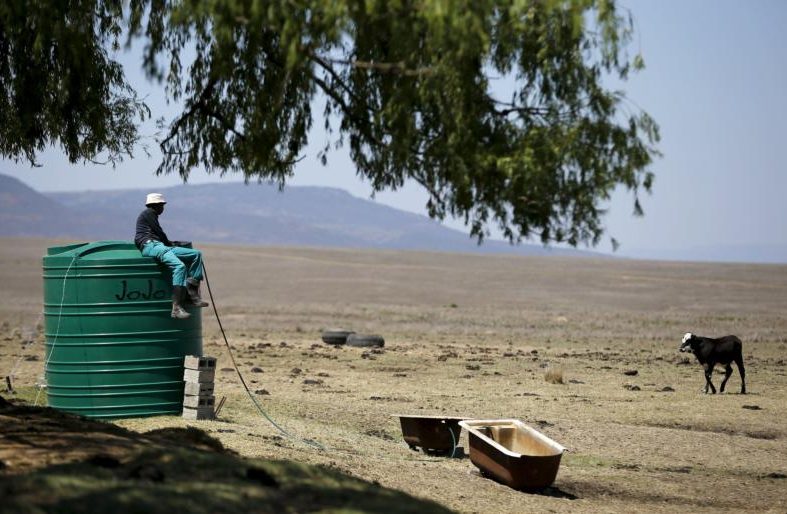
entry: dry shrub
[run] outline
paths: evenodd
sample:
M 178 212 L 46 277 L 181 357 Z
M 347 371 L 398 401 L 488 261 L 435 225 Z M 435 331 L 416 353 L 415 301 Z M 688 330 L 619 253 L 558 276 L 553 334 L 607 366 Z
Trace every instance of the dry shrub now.
M 546 382 L 553 384 L 564 384 L 563 372 L 563 368 L 548 368 L 545 373 L 544 378 Z

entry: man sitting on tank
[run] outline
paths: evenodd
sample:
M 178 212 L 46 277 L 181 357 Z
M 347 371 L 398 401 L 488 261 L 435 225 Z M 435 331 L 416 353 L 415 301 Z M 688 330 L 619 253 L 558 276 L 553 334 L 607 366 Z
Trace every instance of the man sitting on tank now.
M 163 195 L 159 193 L 149 193 L 146 198 L 146 209 L 137 217 L 135 243 L 144 256 L 151 257 L 167 266 L 171 270 L 173 289 L 171 318 L 184 319 L 191 317 L 189 313 L 182 308 L 187 301 L 197 307 L 204 307 L 209 305 L 201 299 L 199 289 L 200 282 L 204 276 L 201 251 L 187 247 L 190 243 L 174 242 L 169 240 L 159 223 L 158 218 L 163 212 L 166 201 Z

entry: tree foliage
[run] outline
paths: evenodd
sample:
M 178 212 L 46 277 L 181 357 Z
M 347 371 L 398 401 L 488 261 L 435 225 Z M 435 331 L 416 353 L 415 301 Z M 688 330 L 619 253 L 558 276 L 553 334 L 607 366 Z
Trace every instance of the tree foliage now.
M 149 116 L 148 109 L 127 83 L 122 66 L 108 57 L 108 50 L 117 49 L 123 28 L 123 13 L 119 2 L 54 2 L 10 0 L 0 2 L 0 157 L 25 158 L 34 164 L 36 154 L 51 144 L 59 144 L 71 162 L 94 159 L 101 154 L 113 163 L 131 154 L 138 139 L 137 124 Z
M 144 41 L 144 67 L 148 75 L 164 85 L 168 99 L 181 103 L 182 112 L 164 125 L 158 173 L 178 173 L 185 181 L 196 166 L 218 173 L 239 172 L 246 178 L 286 182 L 306 145 L 316 108 L 324 110 L 325 128 L 332 136 L 321 155 L 324 160 L 332 145 L 346 145 L 359 173 L 378 191 L 398 188 L 413 179 L 429 192 L 428 211 L 432 217 L 462 217 L 479 240 L 495 225 L 513 242 L 532 235 L 548 241 L 597 243 L 603 232 L 601 207 L 619 184 L 635 192 L 635 211 L 640 213 L 637 192 L 650 190 L 653 177 L 647 168 L 657 154 L 658 126 L 645 112 L 631 106 L 622 93 L 605 87 L 610 78 L 623 79 L 642 66 L 641 57 L 628 55 L 633 23 L 612 0 L 185 0 L 170 3 L 161 0 L 99 1 L 31 2 L 11 0 L 0 8 L 0 123 L 0 152 L 7 157 L 32 159 L 45 144 L 60 142 L 71 160 L 92 159 L 103 152 L 113 160 L 129 154 L 138 135 L 135 123 L 148 114 L 107 50 L 117 46 L 119 38 Z

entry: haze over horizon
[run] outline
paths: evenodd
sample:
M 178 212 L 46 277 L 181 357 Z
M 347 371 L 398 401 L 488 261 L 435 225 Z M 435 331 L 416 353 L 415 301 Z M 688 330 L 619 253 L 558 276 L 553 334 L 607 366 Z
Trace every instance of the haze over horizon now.
M 783 200 L 787 179 L 780 150 L 783 120 L 787 117 L 787 70 L 783 65 L 787 60 L 787 4 L 776 0 L 765 0 L 754 3 L 709 0 L 650 2 L 639 0 L 624 3 L 634 13 L 636 31 L 630 52 L 642 52 L 647 68 L 619 86 L 634 104 L 649 112 L 661 126 L 663 157 L 652 166 L 656 179 L 652 194 L 641 197 L 645 218 L 632 217 L 633 197 L 618 191 L 608 204 L 607 232 L 623 243 L 616 255 L 641 258 L 722 261 L 787 262 L 787 203 Z M 150 159 L 141 152 L 115 169 L 106 166 L 69 164 L 57 147 L 46 150 L 38 156 L 42 167 L 33 169 L 25 162 L 0 161 L 0 173 L 12 175 L 40 192 L 129 189 L 157 189 L 181 183 L 180 177 L 153 175 L 159 157 L 158 150 L 152 142 Z M 346 150 L 330 152 L 327 167 L 321 166 L 315 154 L 325 144 L 318 98 L 309 147 L 289 184 L 328 186 L 345 190 L 356 196 L 368 199 L 372 187 L 358 178 Z M 159 85 L 148 82 L 141 72 L 139 48 L 117 54 L 134 86 L 148 101 L 155 116 L 171 117 L 178 107 L 165 104 Z M 424 215 L 426 196 L 417 185 L 407 184 L 400 191 L 377 193 L 376 202 Z M 210 176 L 197 169 L 190 178 L 189 183 L 241 182 L 240 175 Z M 447 220 L 444 224 L 469 232 L 458 220 Z M 610 253 L 606 237 L 596 250 Z M 150 123 L 142 131 L 152 136 L 155 129 Z

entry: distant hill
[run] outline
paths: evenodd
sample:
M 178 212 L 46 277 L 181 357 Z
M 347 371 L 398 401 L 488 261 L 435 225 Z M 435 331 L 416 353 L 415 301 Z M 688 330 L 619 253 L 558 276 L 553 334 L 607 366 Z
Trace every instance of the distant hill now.
M 84 237 L 88 234 L 94 234 L 98 237 L 108 232 L 102 230 L 104 223 L 89 216 L 84 216 L 76 209 L 71 209 L 54 200 L 35 191 L 16 179 L 5 175 L 0 175 L 0 235 L 5 236 L 75 237 Z
M 343 190 L 323 187 L 287 187 L 281 192 L 275 185 L 233 183 L 227 184 L 183 185 L 160 189 L 170 203 L 160 219 L 169 238 L 230 244 L 378 248 L 460 252 L 502 253 L 530 255 L 597 255 L 592 253 L 568 249 L 546 249 L 538 245 L 512 245 L 499 241 L 486 241 L 480 246 L 465 233 L 448 228 L 427 217 L 403 211 L 353 196 Z M 41 194 L 12 177 L 0 175 L 0 236 L 69 237 L 87 239 L 133 239 L 136 215 L 144 208 L 145 190 L 96 191 Z

